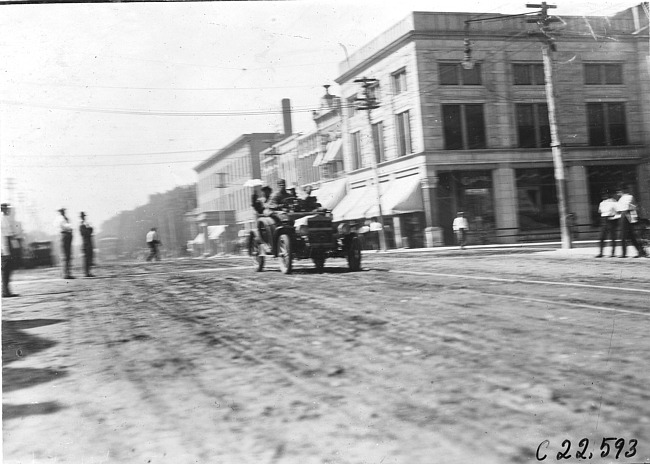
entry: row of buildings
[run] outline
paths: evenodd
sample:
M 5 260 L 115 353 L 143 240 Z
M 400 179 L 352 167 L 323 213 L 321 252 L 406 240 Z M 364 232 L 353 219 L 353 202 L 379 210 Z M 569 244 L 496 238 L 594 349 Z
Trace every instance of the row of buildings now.
M 292 133 L 289 99 L 283 101 L 284 133 L 246 133 L 195 167 L 198 177 L 196 210 L 186 215 L 198 244 L 214 238 L 232 239 L 255 224 L 250 200 L 253 189 L 244 185 L 248 179 L 261 179 L 273 185 L 279 177 L 298 187 L 311 185 L 320 202 L 333 211 L 334 219 L 360 226 L 378 216 L 376 179 L 390 247 L 415 247 L 453 244 L 451 224 L 457 211 L 464 211 L 470 222 L 472 240 L 490 244 L 560 238 L 560 221 L 552 155 L 541 42 L 534 33 L 540 29 L 522 17 L 488 15 L 490 20 L 478 21 L 483 15 L 462 13 L 414 12 L 340 63 L 337 96 L 327 87 L 313 116 L 314 128 L 310 133 Z M 576 237 L 591 238 L 595 232 L 601 191 L 623 183 L 630 184 L 646 218 L 650 212 L 650 63 L 647 2 L 609 17 L 562 17 L 552 28 L 557 51 L 552 54 L 556 108 L 566 179 L 568 208 Z M 379 106 L 369 111 L 358 109 L 362 78 L 375 79 L 370 91 Z M 471 59 L 464 53 L 465 38 L 471 45 Z

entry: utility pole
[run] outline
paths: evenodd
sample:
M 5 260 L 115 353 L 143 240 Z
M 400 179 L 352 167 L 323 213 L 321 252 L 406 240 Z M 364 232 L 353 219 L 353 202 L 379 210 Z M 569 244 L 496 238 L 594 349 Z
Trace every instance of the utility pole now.
M 553 80 L 553 74 L 551 53 L 556 51 L 555 39 L 551 35 L 550 24 L 559 20 L 548 15 L 548 8 L 556 8 L 556 5 L 548 5 L 545 1 L 540 4 L 527 4 L 526 8 L 541 8 L 537 19 L 528 19 L 527 23 L 537 23 L 540 28 L 539 38 L 546 44 L 542 50 L 544 70 L 546 95 L 551 139 L 551 145 L 558 199 L 560 226 L 562 249 L 572 249 L 571 236 L 568 221 L 568 215 L 565 172 L 557 126 Z
M 361 83 L 363 90 L 363 97 L 357 97 L 357 101 L 361 102 L 357 108 L 360 110 L 366 110 L 368 120 L 370 135 L 370 139 L 372 143 L 373 150 L 372 163 L 373 174 L 376 190 L 376 203 L 378 210 L 378 219 L 381 226 L 379 233 L 380 247 L 383 251 L 387 250 L 386 238 L 385 236 L 384 221 L 381 203 L 381 195 L 379 177 L 377 164 L 378 162 L 377 148 L 374 140 L 371 116 L 371 110 L 380 107 L 374 94 L 371 94 L 370 90 L 379 80 L 366 77 L 354 80 L 355 83 Z

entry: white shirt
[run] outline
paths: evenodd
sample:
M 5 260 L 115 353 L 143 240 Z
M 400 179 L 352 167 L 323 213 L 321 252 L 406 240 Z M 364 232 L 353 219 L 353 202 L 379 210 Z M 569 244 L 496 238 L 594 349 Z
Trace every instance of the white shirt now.
M 11 249 L 9 243 L 9 238 L 14 236 L 15 226 L 15 222 L 11 216 L 2 214 L 1 230 L 2 232 L 2 256 L 11 256 Z
M 598 210 L 601 216 L 602 217 L 606 217 L 612 219 L 616 219 L 620 218 L 620 213 L 619 215 L 617 207 L 617 203 L 613 198 L 609 198 L 604 200 L 599 204 L 599 208 Z
M 59 216 L 56 220 L 55 224 L 61 233 L 68 232 L 72 233 L 73 229 L 73 228 L 71 224 L 67 219 L 62 216 Z
M 457 231 L 461 229 L 468 229 L 469 227 L 467 219 L 464 217 L 456 217 L 453 222 L 453 223 L 452 227 L 454 231 Z
M 617 211 L 622 212 L 633 211 L 637 209 L 634 203 L 634 197 L 630 194 L 624 193 L 619 199 L 617 203 Z
M 149 243 L 155 240 L 158 240 L 157 232 L 155 231 L 149 231 L 146 236 L 146 242 Z

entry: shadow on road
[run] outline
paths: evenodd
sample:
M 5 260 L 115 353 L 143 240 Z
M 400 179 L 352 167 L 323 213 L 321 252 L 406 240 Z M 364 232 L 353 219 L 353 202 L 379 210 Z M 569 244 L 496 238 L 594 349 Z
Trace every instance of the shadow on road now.
M 25 319 L 27 320 L 2 321 L 2 358 L 3 368 L 10 363 L 55 346 L 58 342 L 45 338 L 27 333 L 25 330 L 56 324 L 66 321 L 61 319 Z
M 3 416 L 3 421 L 24 417 L 30 415 L 36 415 L 51 414 L 57 412 L 63 408 L 56 402 L 44 402 L 46 403 L 16 405 L 4 404 L 2 408 Z M 5 433 L 9 431 L 7 427 L 4 426 Z
M 30 387 L 62 378 L 68 374 L 64 371 L 45 368 L 40 369 L 36 368 L 4 368 L 2 377 L 3 391 L 8 392 Z

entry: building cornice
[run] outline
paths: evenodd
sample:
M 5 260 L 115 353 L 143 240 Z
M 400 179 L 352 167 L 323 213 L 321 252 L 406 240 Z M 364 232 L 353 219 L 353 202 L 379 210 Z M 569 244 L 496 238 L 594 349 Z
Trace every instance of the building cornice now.
M 276 137 L 280 134 L 274 133 L 248 133 L 240 136 L 225 147 L 215 153 L 207 159 L 203 161 L 193 168 L 198 173 L 199 173 L 211 166 L 224 157 L 245 145 L 253 140 L 257 140 L 266 137 Z

